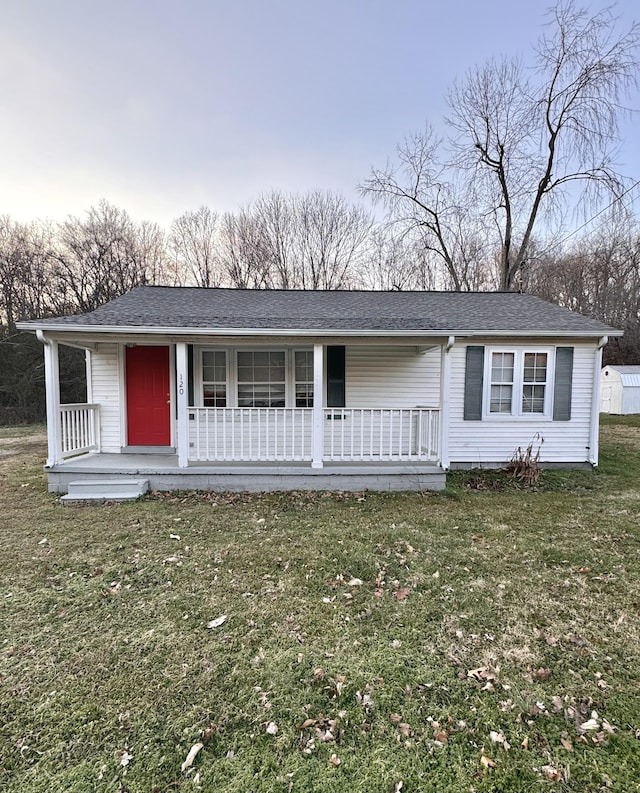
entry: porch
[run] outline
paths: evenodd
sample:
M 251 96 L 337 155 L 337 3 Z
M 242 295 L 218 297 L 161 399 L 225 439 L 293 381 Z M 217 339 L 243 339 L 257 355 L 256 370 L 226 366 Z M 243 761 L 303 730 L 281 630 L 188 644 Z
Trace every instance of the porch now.
M 60 406 L 58 413 L 58 460 L 48 466 L 49 488 L 51 492 L 66 492 L 69 483 L 108 475 L 110 480 L 142 476 L 149 480 L 149 488 L 164 490 L 195 489 L 251 491 L 302 489 L 353 490 L 375 489 L 381 490 L 440 489 L 444 486 L 444 473 L 439 464 L 440 413 L 436 408 L 322 408 L 319 445 L 314 435 L 314 408 L 207 408 L 192 406 L 187 408 L 188 445 L 186 465 L 181 465 L 180 454 L 172 449 L 162 451 L 103 453 L 100 447 L 100 405 L 87 403 Z M 314 465 L 314 442 L 322 451 L 319 465 Z

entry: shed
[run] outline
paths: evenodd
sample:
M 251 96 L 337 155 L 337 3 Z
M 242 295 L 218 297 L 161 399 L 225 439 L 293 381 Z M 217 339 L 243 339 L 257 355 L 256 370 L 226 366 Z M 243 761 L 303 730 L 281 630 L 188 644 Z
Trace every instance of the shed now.
M 603 368 L 601 372 L 601 412 L 615 414 L 640 414 L 640 365 L 617 366 L 609 365 Z

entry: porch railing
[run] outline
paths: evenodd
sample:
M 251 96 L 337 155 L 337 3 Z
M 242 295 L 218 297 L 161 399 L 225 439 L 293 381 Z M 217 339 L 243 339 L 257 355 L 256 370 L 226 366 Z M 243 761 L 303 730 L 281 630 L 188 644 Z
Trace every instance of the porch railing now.
M 429 408 L 333 408 L 325 410 L 325 432 L 324 445 L 325 459 L 333 461 L 435 461 L 439 458 L 439 410 Z
M 188 409 L 189 419 L 189 459 L 196 461 L 221 461 L 244 462 L 267 461 L 311 461 L 312 408 L 225 408 L 191 407 Z
M 225 408 L 189 407 L 188 411 L 189 421 L 189 460 L 199 462 L 312 461 L 312 432 L 313 410 L 309 408 Z M 439 410 L 434 408 L 328 408 L 323 411 L 324 446 L 322 458 L 326 461 L 437 461 L 439 457 Z
M 61 453 L 63 459 L 76 455 L 99 449 L 98 436 L 99 405 L 93 404 L 76 403 L 61 405 L 59 409 Z

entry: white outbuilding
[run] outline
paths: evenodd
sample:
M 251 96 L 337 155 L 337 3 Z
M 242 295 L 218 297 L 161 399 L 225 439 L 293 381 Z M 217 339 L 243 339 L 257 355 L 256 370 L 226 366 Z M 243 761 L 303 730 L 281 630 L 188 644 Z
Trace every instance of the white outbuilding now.
M 601 370 L 601 412 L 615 414 L 633 414 L 640 413 L 640 366 L 636 365 L 619 366 L 608 365 Z

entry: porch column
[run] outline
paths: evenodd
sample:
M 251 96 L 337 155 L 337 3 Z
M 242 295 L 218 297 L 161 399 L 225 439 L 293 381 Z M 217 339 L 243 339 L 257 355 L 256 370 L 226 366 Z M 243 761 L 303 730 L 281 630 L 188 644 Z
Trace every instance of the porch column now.
M 450 465 L 449 454 L 449 423 L 450 401 L 451 357 L 451 350 L 455 342 L 455 337 L 450 336 L 447 341 L 446 345 L 442 345 L 441 353 L 440 394 L 440 412 L 439 433 L 440 455 L 440 464 L 442 468 L 448 469 Z
M 312 425 L 312 468 L 323 468 L 324 442 L 324 398 L 323 355 L 323 344 L 314 344 L 314 381 Z
M 50 339 L 41 331 L 37 331 L 37 337 L 44 345 L 47 432 L 48 452 L 46 465 L 49 469 L 62 461 L 62 450 L 60 432 L 60 400 L 58 343 Z
M 182 468 L 188 467 L 189 447 L 188 389 L 188 363 L 187 344 L 179 341 L 176 345 L 176 386 L 177 408 L 177 442 L 178 466 Z

